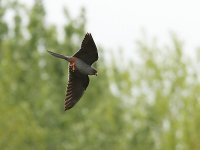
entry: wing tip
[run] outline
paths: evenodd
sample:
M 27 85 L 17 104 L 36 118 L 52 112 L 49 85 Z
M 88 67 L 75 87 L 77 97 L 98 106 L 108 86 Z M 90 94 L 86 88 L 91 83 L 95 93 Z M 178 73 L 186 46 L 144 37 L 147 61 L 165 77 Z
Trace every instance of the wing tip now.
M 65 108 L 64 106 L 64 111 L 66 111 L 70 109 L 66 107 Z
M 66 111 L 72 108 L 74 106 L 70 106 L 66 105 L 64 107 L 64 111 Z
M 64 102 L 64 109 L 65 111 L 70 109 L 76 104 L 72 101 L 72 97 L 68 98 L 66 98 Z
M 92 34 L 89 32 L 87 32 L 85 36 L 86 38 L 86 36 L 91 37 L 92 37 Z

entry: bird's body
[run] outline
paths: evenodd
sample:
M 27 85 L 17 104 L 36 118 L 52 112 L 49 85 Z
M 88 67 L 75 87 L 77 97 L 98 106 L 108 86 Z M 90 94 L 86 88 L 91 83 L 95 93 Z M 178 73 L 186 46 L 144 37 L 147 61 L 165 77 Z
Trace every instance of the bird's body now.
M 77 58 L 76 59 L 78 60 L 75 61 L 75 65 L 78 71 L 80 71 L 80 73 L 87 75 L 95 75 L 96 74 L 96 70 L 89 65 L 82 61 L 81 59 Z
M 82 43 L 81 48 L 79 51 L 72 56 L 66 56 L 49 51 L 48 52 L 55 57 L 63 59 L 69 62 L 69 79 L 67 87 L 67 91 L 65 101 L 65 110 L 67 110 L 71 108 L 76 104 L 83 94 L 89 84 L 89 79 L 88 75 L 97 75 L 97 71 L 92 67 L 91 66 L 94 62 L 98 60 L 98 55 L 96 46 L 92 37 L 91 34 L 87 33 Z

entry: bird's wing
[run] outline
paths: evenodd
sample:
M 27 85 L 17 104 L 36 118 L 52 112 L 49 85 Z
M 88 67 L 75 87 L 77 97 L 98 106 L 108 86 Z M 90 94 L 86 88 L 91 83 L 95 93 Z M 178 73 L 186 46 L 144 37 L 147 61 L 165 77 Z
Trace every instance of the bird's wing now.
M 69 67 L 69 79 L 67 87 L 66 97 L 65 100 L 65 111 L 73 107 L 79 100 L 83 94 L 87 87 L 89 83 L 89 79 L 88 75 L 81 74 L 78 70 L 76 70 L 73 72 L 71 67 Z
M 98 55 L 97 48 L 91 34 L 89 33 L 88 32 L 85 36 L 83 41 L 81 45 L 81 48 L 77 53 L 76 52 L 74 56 L 81 59 L 82 60 L 89 65 L 91 65 L 96 61 L 98 60 Z

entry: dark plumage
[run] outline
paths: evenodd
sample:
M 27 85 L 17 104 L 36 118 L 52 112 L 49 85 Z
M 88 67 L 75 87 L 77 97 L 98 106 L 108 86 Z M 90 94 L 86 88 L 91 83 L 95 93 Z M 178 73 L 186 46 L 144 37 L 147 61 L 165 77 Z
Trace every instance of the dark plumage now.
M 81 45 L 81 46 L 80 50 L 71 57 L 59 54 L 49 51 L 48 52 L 52 55 L 59 58 L 64 59 L 70 63 L 69 66 L 69 75 L 67 89 L 65 101 L 65 110 L 67 110 L 73 107 L 79 100 L 88 86 L 89 84 L 89 79 L 88 75 L 97 75 L 97 71 L 93 68 L 91 66 L 94 62 L 98 60 L 98 54 L 96 46 L 91 34 L 89 33 L 87 33 Z

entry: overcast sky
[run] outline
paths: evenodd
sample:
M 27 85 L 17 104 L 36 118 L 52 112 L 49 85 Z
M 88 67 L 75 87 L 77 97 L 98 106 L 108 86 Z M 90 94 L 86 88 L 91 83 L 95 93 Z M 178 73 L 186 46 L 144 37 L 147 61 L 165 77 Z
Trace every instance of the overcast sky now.
M 168 43 L 170 38 L 170 31 L 174 31 L 185 43 L 186 48 L 190 49 L 195 48 L 200 45 L 200 0 L 45 0 L 45 5 L 48 12 L 48 19 L 47 19 L 49 23 L 56 23 L 57 25 L 61 25 L 65 23 L 64 18 L 62 14 L 63 6 L 67 7 L 73 16 L 77 16 L 79 14 L 81 6 L 86 8 L 87 24 L 87 31 L 92 33 L 96 41 L 100 44 L 107 48 L 111 49 L 115 49 L 120 47 L 124 48 L 127 52 L 133 49 L 135 45 L 135 41 L 141 37 L 142 30 L 145 30 L 149 38 L 153 37 L 157 37 L 159 43 Z

